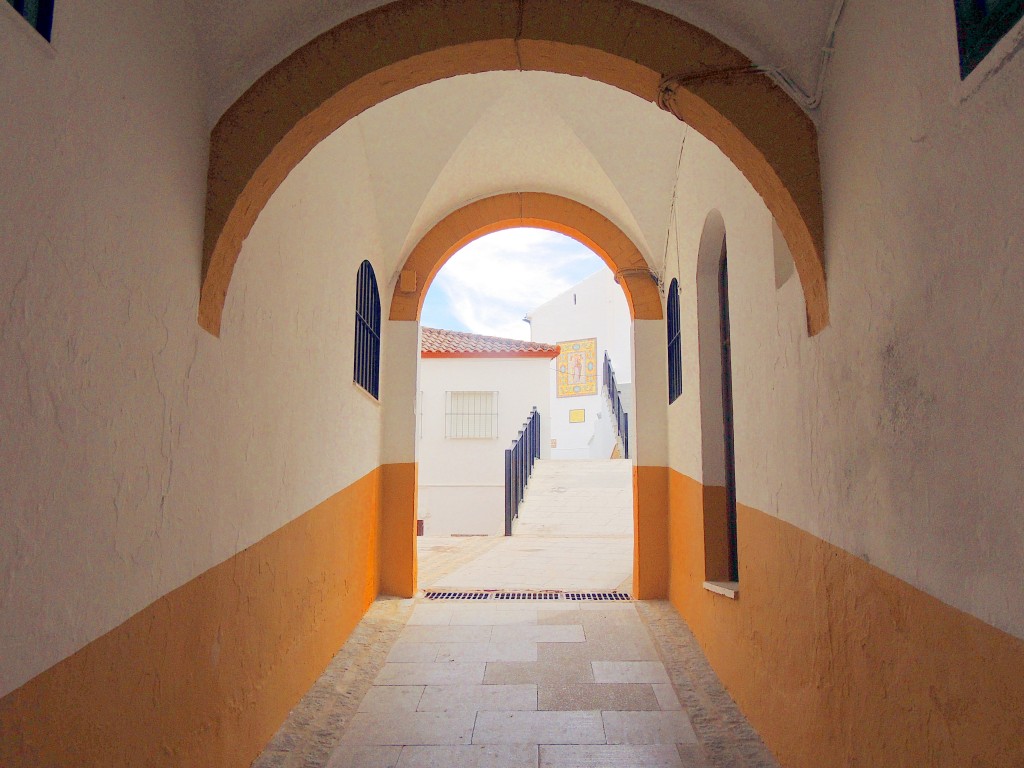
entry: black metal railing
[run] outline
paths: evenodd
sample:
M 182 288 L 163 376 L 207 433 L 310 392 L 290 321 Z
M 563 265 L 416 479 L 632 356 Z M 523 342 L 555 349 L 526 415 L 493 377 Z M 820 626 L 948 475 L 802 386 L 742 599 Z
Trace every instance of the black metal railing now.
M 535 461 L 540 455 L 540 415 L 535 406 L 519 433 L 511 448 L 505 450 L 505 536 L 512 536 L 513 519 L 518 518 L 519 510 Z
M 621 393 L 618 389 L 614 369 L 607 351 L 605 350 L 603 375 L 605 391 L 611 405 L 612 415 L 615 420 L 617 433 L 621 441 L 623 457 L 629 459 L 629 414 L 625 411 L 622 401 Z

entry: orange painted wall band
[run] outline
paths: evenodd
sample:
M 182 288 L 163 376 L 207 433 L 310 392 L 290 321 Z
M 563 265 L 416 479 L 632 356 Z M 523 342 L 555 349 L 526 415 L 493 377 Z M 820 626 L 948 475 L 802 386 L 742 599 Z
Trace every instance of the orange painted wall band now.
M 179 587 L 0 700 L 0 764 L 5 768 L 58 766 L 243 767 L 252 763 L 294 706 L 316 680 L 377 595 L 381 490 L 391 475 L 406 476 L 408 469 L 383 467 L 371 473 L 238 554 Z
M 670 567 L 668 539 L 669 502 L 668 493 L 668 468 L 653 466 L 633 466 L 634 527 L 633 588 L 636 599 L 665 599 L 668 595 Z
M 403 463 L 382 465 L 380 474 L 382 503 L 379 548 L 380 576 L 380 592 L 387 595 L 410 598 L 416 594 L 417 589 L 418 571 L 416 530 L 417 526 L 417 495 L 418 469 L 416 463 Z
M 703 520 L 706 494 L 722 495 L 722 488 L 709 488 L 672 470 L 669 477 L 671 571 L 670 600 L 692 629 L 717 674 L 781 764 L 790 768 L 819 768 L 823 766 L 1024 766 L 1024 738 L 1021 730 L 1024 711 L 1024 642 L 945 604 L 872 565 L 773 516 L 742 505 L 738 508 L 739 599 L 731 600 L 701 588 L 705 577 Z

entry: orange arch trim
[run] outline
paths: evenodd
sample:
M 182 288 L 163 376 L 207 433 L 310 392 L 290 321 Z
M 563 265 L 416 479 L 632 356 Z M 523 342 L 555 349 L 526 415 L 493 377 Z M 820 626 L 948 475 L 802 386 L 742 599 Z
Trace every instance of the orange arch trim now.
M 630 0 L 397 0 L 340 24 L 304 45 L 257 80 L 224 114 L 211 134 L 199 323 L 218 336 L 225 298 L 242 244 L 264 206 L 288 174 L 318 143 L 355 116 L 383 100 L 429 82 L 458 75 L 501 70 L 533 70 L 581 76 L 611 85 L 663 106 L 716 144 L 737 166 L 763 198 L 789 244 L 804 289 L 809 331 L 814 335 L 829 323 L 823 259 L 823 219 L 816 131 L 808 116 L 774 83 L 752 69 L 746 57 L 708 33 L 675 17 Z
M 503 194 L 473 202 L 453 212 L 436 224 L 416 245 L 406 260 L 393 296 L 389 316 L 391 320 L 418 320 L 427 289 L 439 270 L 455 252 L 470 242 L 486 234 L 515 227 L 535 227 L 562 233 L 584 244 L 601 257 L 613 272 L 625 295 L 633 319 L 662 319 L 662 305 L 657 285 L 643 256 L 629 237 L 611 221 L 593 209 L 570 199 L 546 193 L 524 192 Z

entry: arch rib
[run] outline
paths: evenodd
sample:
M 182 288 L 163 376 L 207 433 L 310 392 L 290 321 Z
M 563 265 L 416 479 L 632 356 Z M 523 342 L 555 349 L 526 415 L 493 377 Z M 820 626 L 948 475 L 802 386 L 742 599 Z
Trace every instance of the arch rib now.
M 427 289 L 438 271 L 454 253 L 468 243 L 486 234 L 515 227 L 534 227 L 560 232 L 581 242 L 600 256 L 614 273 L 624 293 L 633 319 L 658 320 L 663 316 L 660 294 L 645 259 L 629 237 L 611 221 L 593 209 L 567 198 L 545 193 L 524 192 L 502 194 L 473 202 L 451 213 L 435 225 L 416 245 L 404 263 L 392 300 L 389 320 L 418 320 Z

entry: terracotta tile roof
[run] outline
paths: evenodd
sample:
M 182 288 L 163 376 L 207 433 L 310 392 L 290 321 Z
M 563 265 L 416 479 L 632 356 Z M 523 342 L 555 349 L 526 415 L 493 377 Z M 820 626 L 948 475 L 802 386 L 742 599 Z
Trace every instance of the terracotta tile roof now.
M 422 327 L 421 357 L 439 357 L 554 358 L 559 354 L 560 348 L 556 345 L 446 330 Z

